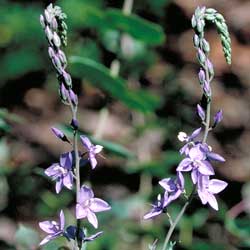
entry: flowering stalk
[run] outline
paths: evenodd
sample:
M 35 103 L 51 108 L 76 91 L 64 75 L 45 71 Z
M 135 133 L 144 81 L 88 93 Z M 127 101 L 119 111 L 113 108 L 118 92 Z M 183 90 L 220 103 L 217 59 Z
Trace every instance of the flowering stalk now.
M 205 110 L 198 103 L 197 108 L 197 112 L 203 126 L 204 133 L 201 141 L 196 139 L 202 131 L 202 127 L 198 128 L 189 136 L 183 132 L 179 132 L 178 139 L 186 144 L 180 150 L 181 155 L 186 157 L 181 161 L 177 167 L 177 178 L 166 178 L 158 182 L 165 190 L 164 196 L 159 195 L 157 200 L 150 212 L 143 217 L 146 219 L 152 218 L 166 211 L 168 205 L 185 193 L 184 180 L 182 173 L 191 171 L 191 177 L 193 184 L 193 189 L 184 205 L 174 221 L 171 221 L 170 226 L 163 245 L 162 250 L 166 250 L 172 234 L 176 226 L 197 192 L 202 204 L 209 204 L 213 209 L 218 210 L 218 204 L 214 195 L 220 192 L 226 188 L 227 183 L 223 181 L 209 178 L 215 173 L 211 163 L 213 161 L 225 162 L 223 157 L 213 152 L 211 147 L 207 143 L 208 134 L 222 119 L 222 110 L 218 111 L 214 117 L 214 123 L 211 127 L 211 103 L 212 99 L 211 82 L 214 76 L 214 71 L 213 66 L 209 58 L 210 46 L 208 42 L 204 37 L 204 30 L 206 21 L 214 22 L 216 26 L 221 39 L 224 53 L 227 63 L 231 64 L 231 45 L 228 30 L 223 16 L 213 9 L 204 7 L 198 7 L 195 12 L 192 18 L 192 26 L 196 32 L 193 39 L 194 45 L 197 50 L 197 58 L 200 65 L 200 70 L 198 76 L 203 93 L 203 97 L 206 101 L 206 106 Z
M 60 46 L 67 46 L 67 26 L 65 22 L 66 16 L 62 11 L 60 7 L 50 4 L 45 10 L 43 15 L 40 16 L 40 21 L 45 33 L 49 46 L 48 50 L 49 56 L 56 71 L 59 84 L 59 91 L 62 102 L 66 105 L 69 105 L 72 112 L 72 119 L 70 124 L 73 131 L 73 143 L 69 140 L 63 132 L 56 128 L 52 128 L 52 131 L 57 138 L 72 145 L 74 151 L 66 152 L 61 155 L 59 163 L 55 163 L 45 170 L 45 174 L 56 181 L 56 193 L 59 193 L 64 186 L 69 189 L 73 189 L 74 177 L 76 181 L 76 226 L 69 226 L 64 230 L 64 215 L 62 210 L 60 214 L 60 224 L 53 221 L 46 221 L 39 224 L 42 230 L 50 234 L 40 244 L 42 245 L 53 239 L 62 236 L 74 241 L 74 250 L 81 250 L 83 242 L 92 241 L 102 233 L 100 232 L 89 237 L 85 236 L 84 231 L 81 227 L 81 219 L 86 218 L 97 229 L 98 223 L 95 213 L 98 212 L 109 210 L 110 206 L 104 201 L 98 198 L 94 198 L 94 194 L 91 188 L 84 185 L 81 188 L 80 173 L 80 160 L 87 154 L 88 159 L 82 162 L 89 162 L 93 170 L 97 164 L 96 155 L 102 150 L 102 146 L 98 145 L 93 145 L 89 139 L 85 136 L 80 136 L 82 144 L 87 152 L 81 153 L 78 148 L 78 123 L 77 116 L 78 98 L 72 88 L 72 80 L 70 74 L 66 71 L 67 59 Z

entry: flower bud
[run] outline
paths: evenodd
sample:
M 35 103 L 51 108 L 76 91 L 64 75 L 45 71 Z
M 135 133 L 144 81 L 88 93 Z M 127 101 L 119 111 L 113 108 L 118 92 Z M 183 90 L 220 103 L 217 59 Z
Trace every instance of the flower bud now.
M 198 104 L 197 105 L 197 112 L 201 120 L 204 121 L 205 119 L 205 112 L 203 108 Z
M 193 42 L 195 47 L 198 48 L 199 46 L 200 40 L 198 35 L 196 33 L 193 38 Z
M 54 127 L 51 128 L 51 129 L 55 136 L 63 141 L 70 142 L 64 133 L 60 130 Z
M 50 25 L 52 29 L 56 31 L 58 29 L 58 25 L 57 21 L 55 17 L 53 17 L 51 22 Z
M 200 84 L 204 84 L 204 83 L 206 79 L 205 73 L 203 69 L 200 69 L 199 74 L 198 72 L 198 76 L 200 83 Z
M 50 28 L 47 26 L 45 29 L 45 33 L 47 38 L 49 42 L 51 42 L 53 38 L 53 34 Z
M 197 23 L 196 20 L 196 18 L 193 14 L 191 21 L 192 28 L 195 28 Z
M 59 58 L 55 55 L 52 59 L 52 62 L 55 68 L 58 72 L 58 73 L 62 73 L 63 69 Z
M 64 82 L 68 88 L 72 88 L 72 80 L 70 75 L 65 71 L 63 71 L 63 74 L 62 72 Z
M 61 46 L 61 40 L 57 33 L 55 32 L 54 31 L 53 37 L 53 41 L 54 45 L 58 48 Z
M 79 126 L 78 120 L 73 118 L 71 122 L 71 125 L 74 130 L 77 130 Z
M 61 50 L 58 51 L 58 56 L 62 64 L 65 65 L 67 64 L 67 59 L 63 51 Z
M 71 88 L 69 91 L 69 96 L 71 100 L 71 101 L 75 107 L 76 105 L 77 107 L 78 101 L 78 97 L 77 96 Z
M 43 15 L 40 15 L 40 23 L 43 29 L 44 28 L 45 30 L 46 23 L 45 25 L 45 20 Z
M 51 59 L 55 57 L 55 53 L 53 48 L 51 46 L 50 48 L 49 46 L 48 51 L 49 56 Z
M 60 84 L 59 93 L 60 95 L 62 100 L 65 102 L 66 101 L 68 101 L 69 94 L 67 89 L 65 87 L 63 83 Z
M 222 110 L 220 110 L 215 114 L 214 119 L 213 129 L 215 127 L 216 127 L 217 124 L 220 123 L 223 118 L 223 114 Z
M 206 59 L 206 57 L 204 53 L 201 49 L 198 49 L 198 53 L 197 56 L 200 63 L 201 64 L 203 65 L 205 63 Z
M 203 50 L 205 53 L 209 53 L 210 51 L 210 46 L 208 42 L 204 39 L 202 41 L 202 46 Z
M 203 31 L 204 27 L 203 23 L 201 19 L 198 19 L 197 22 L 197 27 L 196 27 L 198 32 L 202 33 L 201 32 Z
M 209 73 L 210 77 L 213 77 L 214 75 L 214 70 L 213 65 L 209 59 L 208 60 L 207 58 L 206 63 Z
M 51 23 L 52 17 L 48 10 L 45 9 L 44 14 L 45 18 L 47 22 L 47 23 Z
M 208 97 L 212 96 L 211 95 L 211 88 L 209 83 L 207 82 L 209 81 L 205 81 L 203 85 L 203 88 L 204 94 Z

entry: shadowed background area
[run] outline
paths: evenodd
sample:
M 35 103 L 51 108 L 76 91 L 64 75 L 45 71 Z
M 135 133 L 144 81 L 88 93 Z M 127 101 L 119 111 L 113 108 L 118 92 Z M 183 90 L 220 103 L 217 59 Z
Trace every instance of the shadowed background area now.
M 250 2 L 246 0 L 208 0 L 204 1 L 164 0 L 134 0 L 131 18 L 125 18 L 122 14 L 123 1 L 89 0 L 61 0 L 52 2 L 60 6 L 67 15 L 68 33 L 68 46 L 64 49 L 69 61 L 69 70 L 73 77 L 73 87 L 79 98 L 79 124 L 83 134 L 91 135 L 95 142 L 104 146 L 104 158 L 98 157 L 98 168 L 91 172 L 88 165 L 81 169 L 82 182 L 92 185 L 97 197 L 102 197 L 112 205 L 112 211 L 99 215 L 100 229 L 104 231 L 103 236 L 87 246 L 88 250 L 126 250 L 130 249 L 145 250 L 157 237 L 161 245 L 169 226 L 167 216 L 163 215 L 151 221 L 143 221 L 142 217 L 150 208 L 150 204 L 162 190 L 157 182 L 175 173 L 175 169 L 181 158 L 178 152 L 182 144 L 176 139 L 179 131 L 191 132 L 201 124 L 196 114 L 196 104 L 201 101 L 201 91 L 197 77 L 199 68 L 192 42 L 193 33 L 190 22 L 191 17 L 198 4 L 214 8 L 224 15 L 228 25 L 232 41 L 232 65 L 228 66 L 224 59 L 219 37 L 213 25 L 207 25 L 205 37 L 211 44 L 210 57 L 215 69 L 215 76 L 212 86 L 213 96 L 212 115 L 222 108 L 224 118 L 218 127 L 210 133 L 208 141 L 214 151 L 226 157 L 226 162 L 215 167 L 217 177 L 228 182 L 229 186 L 218 198 L 220 210 L 218 214 L 195 199 L 178 226 L 172 239 L 178 243 L 174 249 L 203 250 L 209 249 L 224 250 L 248 249 L 250 245 L 250 225 L 249 221 L 250 203 L 250 90 L 250 25 Z M 52 135 L 50 128 L 55 125 L 68 133 L 71 116 L 69 108 L 60 102 L 57 79 L 47 55 L 47 42 L 39 22 L 39 16 L 50 1 L 20 1 L 0 0 L 0 187 L 0 250 L 35 250 L 42 235 L 37 222 L 56 217 L 60 209 L 64 208 L 68 223 L 74 223 L 74 191 L 64 190 L 57 196 L 54 191 L 54 183 L 45 177 L 43 171 L 53 163 L 57 162 L 60 154 L 71 149 L 68 145 L 62 143 Z M 40 249 L 45 250 L 56 249 L 68 242 L 59 239 Z M 181 200 L 169 207 L 169 212 L 174 218 L 185 201 Z M 110 77 L 109 70 L 111 65 L 118 62 L 120 66 L 119 77 Z M 85 223 L 90 233 L 94 233 L 93 228 Z

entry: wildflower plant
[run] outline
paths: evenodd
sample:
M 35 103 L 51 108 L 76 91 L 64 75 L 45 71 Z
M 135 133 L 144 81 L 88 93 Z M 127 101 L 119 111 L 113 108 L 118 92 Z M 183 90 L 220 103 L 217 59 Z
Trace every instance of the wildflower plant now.
M 93 144 L 88 137 L 84 135 L 80 135 L 80 140 L 85 151 L 81 152 L 78 148 L 79 135 L 78 128 L 77 112 L 78 104 L 78 98 L 72 87 L 72 79 L 66 68 L 67 66 L 67 59 L 62 49 L 67 45 L 67 26 L 65 22 L 66 14 L 62 12 L 61 7 L 50 5 L 43 11 L 45 12 L 40 17 L 40 22 L 44 30 L 48 43 L 48 54 L 56 72 L 59 85 L 59 92 L 61 100 L 64 104 L 70 107 L 72 114 L 72 119 L 70 123 L 72 129 L 73 137 L 72 141 L 58 128 L 52 127 L 52 133 L 63 142 L 72 145 L 72 151 L 62 153 L 58 163 L 53 164 L 45 170 L 45 174 L 55 182 L 55 190 L 57 194 L 64 188 L 72 190 L 75 186 L 76 192 L 76 202 L 75 209 L 76 225 L 72 225 L 66 226 L 63 211 L 60 212 L 60 222 L 50 221 L 39 222 L 40 228 L 48 234 L 45 239 L 41 241 L 40 245 L 46 244 L 49 241 L 61 236 L 65 237 L 68 241 L 73 241 L 73 250 L 81 249 L 84 242 L 92 241 L 103 233 L 99 232 L 91 236 L 87 237 L 81 225 L 81 219 L 87 219 L 94 228 L 98 228 L 98 221 L 95 213 L 110 210 L 111 208 L 108 203 L 101 199 L 94 197 L 93 189 L 83 184 L 81 188 L 80 171 L 80 161 L 85 163 L 89 162 L 93 170 L 97 165 L 96 155 L 102 151 L 102 146 Z
M 176 169 L 177 178 L 166 178 L 158 182 L 164 190 L 163 195 L 159 194 L 156 202 L 152 205 L 152 209 L 144 216 L 144 219 L 150 219 L 166 212 L 169 204 L 170 204 L 182 195 L 186 198 L 186 202 L 175 219 L 170 221 L 170 226 L 164 242 L 162 250 L 172 249 L 173 245 L 170 241 L 171 236 L 176 226 L 193 198 L 197 195 L 203 205 L 207 204 L 217 211 L 219 209 L 217 201 L 215 196 L 226 188 L 228 184 L 224 181 L 213 178 L 215 174 L 213 166 L 213 162 L 225 162 L 224 158 L 218 154 L 212 151 L 212 147 L 207 142 L 208 134 L 219 124 L 223 117 L 220 109 L 214 116 L 213 123 L 211 120 L 211 112 L 212 94 L 211 83 L 214 77 L 214 68 L 212 63 L 209 58 L 210 47 L 209 43 L 204 36 L 204 30 L 207 22 L 211 22 L 215 24 L 220 37 L 226 62 L 231 65 L 231 44 L 228 29 L 223 16 L 214 9 L 203 7 L 198 7 L 192 17 L 191 23 L 195 32 L 193 40 L 194 46 L 197 51 L 197 58 L 200 65 L 200 69 L 198 75 L 199 82 L 203 93 L 202 100 L 205 105 L 198 104 L 196 110 L 201 123 L 201 127 L 196 129 L 189 136 L 184 132 L 178 133 L 178 139 L 185 144 L 180 148 L 180 153 L 183 159 L 178 165 Z M 188 197 L 185 188 L 183 173 L 189 174 L 193 184 L 193 190 Z M 203 133 L 203 139 L 199 139 Z

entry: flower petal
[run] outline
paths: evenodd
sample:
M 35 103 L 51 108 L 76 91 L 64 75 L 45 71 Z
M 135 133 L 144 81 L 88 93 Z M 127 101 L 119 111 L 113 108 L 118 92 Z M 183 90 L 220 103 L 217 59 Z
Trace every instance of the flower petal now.
M 210 152 L 207 154 L 208 159 L 211 160 L 222 162 L 225 162 L 225 159 L 220 155 L 216 153 Z
M 179 171 L 188 171 L 192 170 L 192 164 L 191 166 L 192 161 L 188 158 L 186 158 L 182 160 L 179 164 L 176 170 Z
M 80 138 L 82 143 L 85 148 L 89 151 L 92 146 L 92 144 L 88 137 L 83 135 L 81 135 Z
M 209 192 L 213 193 L 211 194 L 216 194 L 220 192 L 226 188 L 228 184 L 224 181 L 216 179 L 213 179 L 209 181 L 209 185 L 208 188 Z
M 199 144 L 193 147 L 189 150 L 189 155 L 190 159 L 195 160 L 203 160 L 205 159 L 205 155 L 203 151 L 200 149 L 200 145 Z
M 42 221 L 44 222 L 39 222 L 39 227 L 44 231 L 49 234 L 51 234 L 55 233 L 55 224 L 58 224 L 54 221 Z
M 71 152 L 65 152 L 67 153 L 63 153 L 60 157 L 60 163 L 61 167 L 62 167 L 69 170 L 72 168 L 72 163 L 73 161 Z
M 80 204 L 77 204 L 76 207 L 76 217 L 77 219 L 81 219 L 87 217 L 87 210 L 83 208 Z
M 151 211 L 144 215 L 144 217 L 143 217 L 145 220 L 150 219 L 159 215 L 162 213 L 162 210 L 153 208 Z
M 172 178 L 166 178 L 164 180 L 163 178 L 160 182 L 159 180 L 159 183 L 167 192 L 173 192 L 175 190 L 175 186 L 174 182 Z
M 41 246 L 47 243 L 54 238 L 50 236 L 52 235 L 49 235 L 45 237 L 39 244 Z
M 184 189 L 185 182 L 183 174 L 179 171 L 177 173 L 177 182 L 182 190 Z
M 80 190 L 79 202 L 82 204 L 83 203 L 88 200 L 89 200 L 94 197 L 94 194 L 91 188 L 85 185 L 83 185 Z
M 62 178 L 59 178 L 56 183 L 55 190 L 56 188 L 56 192 L 57 194 L 60 193 L 61 190 L 63 186 L 63 182 Z
M 93 153 L 89 153 L 89 158 L 92 169 L 94 169 L 95 168 L 97 164 L 97 159 L 96 161 L 95 154 Z
M 109 204 L 103 200 L 98 198 L 93 198 L 92 200 L 91 198 L 91 203 L 89 207 L 92 210 L 90 211 L 96 212 L 100 212 L 108 210 L 112 209 L 111 208 Z
M 209 204 L 213 209 L 218 210 L 218 205 L 217 201 L 215 197 L 212 193 L 208 193 L 207 198 L 207 200 Z
M 92 241 L 96 239 L 98 237 L 104 232 L 101 231 L 99 232 L 98 232 L 95 234 L 88 237 L 86 237 L 84 238 L 84 242 Z
M 193 169 L 191 173 L 191 177 L 193 184 L 196 184 L 197 182 L 199 173 L 197 169 Z
M 52 164 L 49 168 L 48 167 L 45 171 L 45 174 L 50 177 L 54 176 L 55 175 L 59 174 L 58 166 L 59 167 L 61 166 L 57 163 Z
M 65 218 L 63 210 L 61 210 L 60 213 L 60 228 L 63 232 L 65 225 Z
M 98 221 L 96 216 L 95 213 L 91 212 L 93 211 L 88 210 L 87 214 L 87 218 L 90 224 L 91 223 L 94 227 L 94 228 L 98 228 Z
M 71 172 L 67 172 L 69 173 L 63 177 L 63 185 L 69 189 L 71 190 L 73 187 L 73 176 Z
M 208 202 L 207 199 L 207 194 L 206 190 L 205 192 L 200 189 L 197 190 L 198 194 L 198 195 L 203 205 L 207 203 Z
M 213 168 L 211 164 L 207 161 L 199 161 L 199 166 L 198 170 L 201 174 L 206 175 L 214 175 L 215 173 Z
M 93 148 L 94 155 L 95 154 L 97 154 L 101 152 L 103 148 L 103 146 L 99 145 L 95 145 Z

